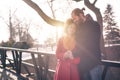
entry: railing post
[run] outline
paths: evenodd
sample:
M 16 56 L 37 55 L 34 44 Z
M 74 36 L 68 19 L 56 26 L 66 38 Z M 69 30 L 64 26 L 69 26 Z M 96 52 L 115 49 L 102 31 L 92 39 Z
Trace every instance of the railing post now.
M 38 54 L 38 60 L 39 64 L 38 62 L 39 66 L 39 72 L 42 77 L 42 80 L 47 80 L 48 69 L 49 61 L 49 55 L 45 54 L 46 55 L 42 55 Z
M 45 64 L 44 77 L 45 79 L 43 80 L 47 80 L 47 77 L 49 65 L 49 55 L 46 55 L 45 60 Z
M 12 51 L 13 58 L 14 62 L 14 69 L 15 69 L 17 74 L 20 75 L 21 71 L 21 67 L 22 57 L 22 52 L 19 52 L 15 50 L 16 51 Z
M 6 66 L 6 50 L 2 49 L 0 49 L 1 60 L 3 68 L 7 67 Z
M 31 54 L 33 62 L 36 75 L 37 79 L 38 80 L 47 80 L 48 69 L 49 61 L 49 55 L 44 54 L 46 55 L 44 55 L 38 54 L 38 57 L 36 60 L 34 54 Z M 37 60 L 37 62 L 35 61 Z
M 39 71 L 38 67 L 34 54 L 31 54 L 34 66 L 35 71 L 37 79 L 38 80 L 42 80 L 42 76 Z
M 38 63 L 39 69 L 38 67 L 39 73 L 40 77 L 41 75 L 41 80 L 44 80 L 43 75 L 43 66 L 45 65 L 43 59 L 43 55 L 39 54 L 38 55 Z

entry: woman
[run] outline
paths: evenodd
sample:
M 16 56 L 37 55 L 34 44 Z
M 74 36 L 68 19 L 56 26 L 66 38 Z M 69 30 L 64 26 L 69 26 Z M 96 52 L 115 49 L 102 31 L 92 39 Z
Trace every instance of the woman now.
M 78 57 L 74 58 L 72 55 L 72 53 L 73 51 L 78 52 L 75 50 L 77 50 L 75 38 L 76 25 L 74 24 L 72 19 L 68 19 L 65 24 L 65 34 L 60 38 L 58 42 L 56 51 L 56 55 L 58 62 L 57 66 L 56 67 L 56 72 L 54 78 L 54 80 L 80 80 L 77 68 L 77 64 L 80 62 L 80 58 Z

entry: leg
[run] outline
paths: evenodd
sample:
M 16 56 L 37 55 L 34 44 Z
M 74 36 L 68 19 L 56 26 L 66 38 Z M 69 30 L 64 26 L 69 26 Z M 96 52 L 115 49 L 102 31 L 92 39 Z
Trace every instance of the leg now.
M 90 72 L 91 80 L 102 80 L 101 76 L 102 74 L 102 66 L 98 65 L 97 67 L 93 68 Z

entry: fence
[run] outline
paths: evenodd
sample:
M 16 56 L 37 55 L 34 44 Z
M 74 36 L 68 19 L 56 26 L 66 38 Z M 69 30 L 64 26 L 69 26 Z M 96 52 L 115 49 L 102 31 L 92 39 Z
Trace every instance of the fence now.
M 1 65 L 3 69 L 8 69 L 9 67 L 13 67 L 9 70 L 15 73 L 18 79 L 19 80 L 19 79 L 22 80 L 20 79 L 24 80 L 28 80 L 28 76 L 33 76 L 34 74 L 34 80 L 53 80 L 53 75 L 55 71 L 56 70 L 52 70 L 49 68 L 50 60 L 50 56 L 55 54 L 48 52 L 42 52 L 34 51 L 30 50 L 20 49 L 5 47 L 0 47 L 1 60 L 2 64 L 3 65 Z M 105 60 L 101 60 L 102 64 L 104 67 L 103 72 L 101 78 L 102 76 L 102 80 L 105 80 L 106 73 L 110 66 L 111 67 L 119 67 L 120 69 L 120 62 L 114 61 Z M 29 54 L 31 55 L 31 59 L 33 63 L 32 64 L 30 63 L 25 62 L 21 59 L 24 58 L 21 56 L 25 53 Z M 21 71 L 21 65 L 22 65 L 27 73 L 27 77 L 24 77 Z M 12 59 L 7 58 L 7 52 L 11 53 L 12 57 Z M 29 68 L 28 67 L 28 66 L 32 67 L 34 70 L 32 75 L 31 72 Z M 7 60 L 10 63 L 6 63 Z

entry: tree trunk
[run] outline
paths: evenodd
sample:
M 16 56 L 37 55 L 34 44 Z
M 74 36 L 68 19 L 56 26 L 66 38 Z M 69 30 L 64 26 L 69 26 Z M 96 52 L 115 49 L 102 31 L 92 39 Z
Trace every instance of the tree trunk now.
M 94 1 L 92 5 L 92 2 L 91 4 L 89 0 L 84 0 L 84 4 L 92 11 L 95 13 L 97 20 L 98 24 L 99 23 L 101 31 L 101 39 L 100 43 L 101 51 L 104 55 L 104 57 L 106 57 L 105 46 L 104 45 L 103 32 L 103 23 L 102 16 L 100 10 L 96 7 L 95 6 L 95 2 L 96 4 L 97 0 Z

